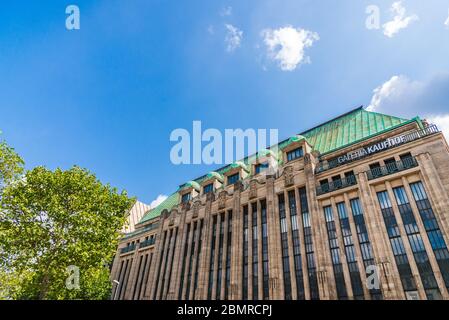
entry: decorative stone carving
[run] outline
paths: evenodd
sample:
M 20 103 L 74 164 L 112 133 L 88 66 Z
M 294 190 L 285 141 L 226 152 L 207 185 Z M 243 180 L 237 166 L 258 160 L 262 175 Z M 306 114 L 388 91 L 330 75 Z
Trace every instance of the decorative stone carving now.
M 257 198 L 257 180 L 253 179 L 255 180 L 251 180 L 249 186 L 250 187 L 249 194 L 249 198 L 252 199 Z
M 323 285 L 325 284 L 327 280 L 327 276 L 326 271 L 322 270 L 324 271 L 319 271 L 318 274 L 318 282 Z
M 199 210 L 201 205 L 201 202 L 199 201 L 195 201 L 193 204 L 193 213 L 192 218 L 197 218 L 199 214 Z
M 269 282 L 269 287 L 273 290 L 275 290 L 277 288 L 278 284 L 278 278 L 276 277 L 270 277 Z
M 311 164 L 312 162 L 311 156 L 308 152 L 306 155 L 305 153 L 304 159 L 304 163 L 307 165 Z
M 284 181 L 285 187 L 293 186 L 294 182 L 293 167 L 291 166 L 286 166 L 284 169 Z
M 173 226 L 175 222 L 175 218 L 178 213 L 179 212 L 175 209 L 173 209 L 172 211 L 171 209 L 170 216 L 169 226 Z
M 183 211 L 187 211 L 190 210 L 191 206 L 190 202 L 186 202 L 182 203 L 182 209 Z
M 215 193 L 213 192 L 209 192 L 208 194 L 207 192 L 206 199 L 208 201 L 215 201 Z
M 219 193 L 218 202 L 218 208 L 220 209 L 224 209 L 226 206 L 226 197 L 227 193 L 226 191 L 222 191 Z
M 169 212 L 167 209 L 164 209 L 161 213 L 161 215 L 163 219 L 167 219 L 168 218 L 170 213 Z
M 234 192 L 239 191 L 243 191 L 244 186 L 243 185 L 242 181 L 237 181 L 234 185 Z

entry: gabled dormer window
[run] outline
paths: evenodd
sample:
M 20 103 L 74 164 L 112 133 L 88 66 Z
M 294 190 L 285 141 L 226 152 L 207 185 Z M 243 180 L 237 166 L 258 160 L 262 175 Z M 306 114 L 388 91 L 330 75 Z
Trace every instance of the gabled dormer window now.
M 182 197 L 181 201 L 182 203 L 186 203 L 186 202 L 190 201 L 191 197 L 191 193 L 185 193 L 187 194 L 183 194 Z
M 300 147 L 288 152 L 287 153 L 287 161 L 292 161 L 298 158 L 304 157 L 303 156 L 303 149 L 304 148 Z
M 268 169 L 269 168 L 269 164 L 268 162 L 264 162 L 264 163 L 257 164 L 255 167 L 255 174 L 258 174 Z
M 240 174 L 238 173 L 228 176 L 228 185 L 231 185 L 236 183 L 240 178 Z
M 205 187 L 204 185 L 203 192 L 205 194 L 213 192 L 213 188 L 214 190 L 213 185 L 214 187 L 213 183 L 209 183 L 211 184 L 207 184 Z

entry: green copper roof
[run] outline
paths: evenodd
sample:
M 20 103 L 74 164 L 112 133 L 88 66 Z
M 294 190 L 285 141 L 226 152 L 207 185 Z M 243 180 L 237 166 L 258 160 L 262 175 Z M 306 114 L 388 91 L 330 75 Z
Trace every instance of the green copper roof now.
M 140 221 L 139 223 L 142 223 L 152 219 L 159 216 L 164 209 L 171 210 L 174 206 L 178 205 L 179 200 L 179 196 L 178 192 L 176 192 L 169 196 L 169 197 L 156 207 L 147 211 Z
M 365 110 L 362 106 L 345 114 L 279 143 L 279 152 L 289 144 L 305 139 L 312 147 L 322 155 L 351 145 L 411 122 L 416 121 L 421 125 L 419 117 L 410 120 L 369 111 Z M 211 175 L 216 173 L 220 176 L 233 168 L 240 167 L 249 172 L 248 165 L 257 159 L 257 154 L 219 169 L 214 173 L 210 173 L 195 180 L 182 185 L 181 189 L 187 185 L 199 188 L 199 184 Z M 173 194 L 157 207 L 147 212 L 140 222 L 144 222 L 159 216 L 161 212 L 165 209 L 169 210 L 179 203 L 179 194 L 177 192 Z M 261 154 L 268 153 L 265 151 L 261 151 Z M 279 157 L 279 161 L 282 161 L 282 157 Z
M 221 182 L 223 182 L 224 178 L 220 173 L 216 172 L 213 171 L 213 172 L 208 173 L 206 177 L 206 179 L 216 178 L 217 179 Z
M 301 134 L 306 138 L 313 148 L 323 154 L 335 151 L 342 148 L 379 134 L 409 122 L 410 120 L 368 111 L 360 107 L 346 114 L 305 132 Z

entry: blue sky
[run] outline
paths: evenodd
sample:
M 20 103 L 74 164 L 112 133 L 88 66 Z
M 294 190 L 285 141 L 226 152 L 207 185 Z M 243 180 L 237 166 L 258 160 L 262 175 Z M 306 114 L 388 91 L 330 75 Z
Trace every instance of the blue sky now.
M 171 194 L 179 184 L 213 170 L 216 166 L 194 165 L 174 166 L 170 161 L 170 133 L 177 128 L 191 129 L 193 120 L 201 120 L 204 128 L 278 128 L 281 140 L 361 105 L 369 106 L 377 87 L 375 110 L 408 117 L 418 115 L 433 117 L 444 126 L 449 124 L 449 27 L 444 24 L 448 17 L 449 2 L 442 0 L 403 0 L 400 6 L 407 11 L 400 19 L 408 24 L 391 37 L 384 35 L 384 29 L 368 30 L 365 25 L 367 5 L 377 5 L 380 10 L 380 21 L 383 25 L 401 13 L 390 11 L 393 0 L 347 1 L 256 0 L 252 1 L 159 1 L 143 0 L 71 1 L 16 1 L 2 1 L 0 9 L 0 128 L 3 137 L 25 158 L 27 169 L 39 165 L 68 168 L 75 164 L 90 169 L 102 181 L 127 191 L 148 204 L 160 194 Z M 267 45 L 267 36 L 283 28 L 317 34 L 312 45 L 303 49 L 304 56 L 288 70 L 282 68 Z M 65 8 L 70 4 L 78 5 L 81 13 L 81 30 L 69 31 L 65 28 Z M 225 42 L 233 39 L 229 26 L 236 32 L 238 42 Z M 285 43 L 275 41 L 272 50 L 279 50 Z

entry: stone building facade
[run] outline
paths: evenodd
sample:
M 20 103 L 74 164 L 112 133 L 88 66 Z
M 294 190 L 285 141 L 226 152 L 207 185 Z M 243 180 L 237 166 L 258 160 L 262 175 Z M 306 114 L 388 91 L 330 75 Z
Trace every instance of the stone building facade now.
M 289 299 L 449 299 L 449 273 L 449 147 L 442 133 L 434 126 L 418 118 L 409 120 L 357 109 L 282 142 L 270 149 L 181 185 L 178 190 L 160 205 L 146 213 L 132 233 L 126 234 L 120 243 L 111 272 L 113 284 L 112 299 L 252 300 Z M 278 163 L 278 170 L 270 170 L 268 163 Z

